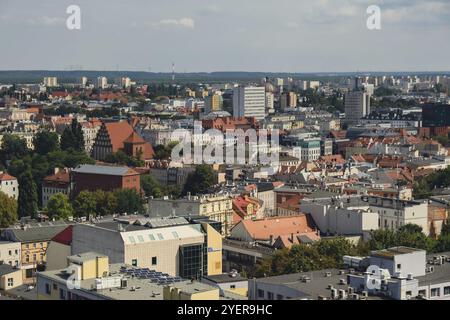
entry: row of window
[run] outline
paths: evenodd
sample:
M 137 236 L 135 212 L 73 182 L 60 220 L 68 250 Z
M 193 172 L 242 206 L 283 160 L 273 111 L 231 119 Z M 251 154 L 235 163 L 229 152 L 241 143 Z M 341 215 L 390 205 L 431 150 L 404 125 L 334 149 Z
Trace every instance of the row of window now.
M 37 260 L 37 256 L 38 255 L 34 254 L 32 256 L 32 262 L 36 262 Z M 30 261 L 30 255 L 26 255 L 25 260 L 26 263 L 29 263 Z M 38 261 L 43 261 L 44 259 L 44 255 L 42 252 L 40 255 L 40 260 Z
M 44 243 L 42 242 L 40 242 L 39 246 L 41 247 L 39 248 L 44 248 Z M 37 248 L 37 243 L 33 243 L 33 248 Z M 26 249 L 28 249 L 31 247 L 29 246 L 31 245 L 27 244 L 25 245 Z
M 13 250 L 8 250 L 8 253 L 9 257 L 13 256 Z M 18 255 L 19 254 L 19 250 L 17 249 L 14 250 L 14 255 Z M 2 256 L 0 251 L 0 253 L 0 259 Z
M 140 235 L 138 235 L 137 238 L 138 242 L 142 243 L 145 242 L 144 236 Z M 133 236 L 129 236 L 129 240 L 132 244 L 136 244 L 136 238 Z M 156 239 L 154 235 L 152 234 L 148 234 L 149 238 L 151 241 L 155 241 Z M 174 231 L 172 234 L 175 239 L 179 239 L 179 237 L 178 233 Z M 160 233 L 157 234 L 158 240 L 164 240 L 164 238 L 162 234 Z

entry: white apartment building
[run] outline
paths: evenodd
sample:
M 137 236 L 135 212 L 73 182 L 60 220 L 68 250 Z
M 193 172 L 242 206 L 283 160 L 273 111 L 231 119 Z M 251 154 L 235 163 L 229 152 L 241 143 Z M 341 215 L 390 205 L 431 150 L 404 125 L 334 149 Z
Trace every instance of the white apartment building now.
M 263 120 L 266 116 L 266 100 L 265 87 L 254 87 L 250 86 L 246 87 L 241 86 L 234 88 L 233 94 L 233 116 L 237 118 L 242 117 L 254 117 L 258 120 Z
M 19 242 L 0 241 L 0 264 L 7 264 L 11 266 L 20 268 L 21 264 L 21 243 Z
M 102 76 L 97 78 L 97 88 L 104 89 L 106 89 L 108 85 L 108 81 L 106 77 L 105 77 Z
M 11 198 L 18 200 L 19 190 L 18 179 L 6 173 L 4 173 L 0 171 L 0 191 L 4 193 Z
M 54 87 L 58 86 L 58 82 L 56 77 L 44 77 L 43 79 L 43 83 L 45 87 Z

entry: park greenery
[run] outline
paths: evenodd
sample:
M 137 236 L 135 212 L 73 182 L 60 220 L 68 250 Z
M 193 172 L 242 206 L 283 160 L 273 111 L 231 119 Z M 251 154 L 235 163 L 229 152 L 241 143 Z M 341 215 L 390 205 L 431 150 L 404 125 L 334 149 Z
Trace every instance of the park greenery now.
M 330 239 L 323 239 L 312 244 L 305 244 L 293 245 L 290 249 L 286 249 L 277 250 L 271 257 L 260 260 L 253 271 L 248 272 L 258 277 L 281 275 L 281 274 L 307 272 L 318 270 L 334 268 L 339 268 L 343 266 L 343 256 L 347 255 L 354 256 L 368 256 L 372 250 L 380 250 L 398 246 L 404 246 L 427 250 L 428 253 L 445 252 L 450 250 L 450 228 L 448 224 L 444 224 L 441 235 L 437 239 L 433 239 L 426 236 L 422 231 L 421 227 L 414 225 L 405 225 L 397 231 L 387 230 L 377 230 L 372 232 L 369 240 L 361 240 L 356 244 L 342 237 L 338 237 Z

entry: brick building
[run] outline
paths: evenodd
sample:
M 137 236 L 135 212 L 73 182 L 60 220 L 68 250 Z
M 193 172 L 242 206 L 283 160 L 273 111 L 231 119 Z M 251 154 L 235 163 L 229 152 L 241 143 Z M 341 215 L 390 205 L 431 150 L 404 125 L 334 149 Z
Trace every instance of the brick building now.
M 85 190 L 93 192 L 97 190 L 112 191 L 119 189 L 134 189 L 138 192 L 140 192 L 140 174 L 131 168 L 124 166 L 88 165 L 82 165 L 72 171 L 71 175 L 71 179 L 73 186 L 73 196 L 77 196 L 80 192 Z

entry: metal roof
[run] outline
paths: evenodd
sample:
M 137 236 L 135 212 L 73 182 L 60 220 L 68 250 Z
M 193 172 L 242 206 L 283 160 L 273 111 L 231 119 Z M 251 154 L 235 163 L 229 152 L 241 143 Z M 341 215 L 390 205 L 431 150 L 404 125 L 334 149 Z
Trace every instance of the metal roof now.
M 110 166 L 90 165 L 82 165 L 72 171 L 78 173 L 93 174 L 106 175 L 121 176 L 129 174 L 138 174 L 135 171 L 125 166 Z

